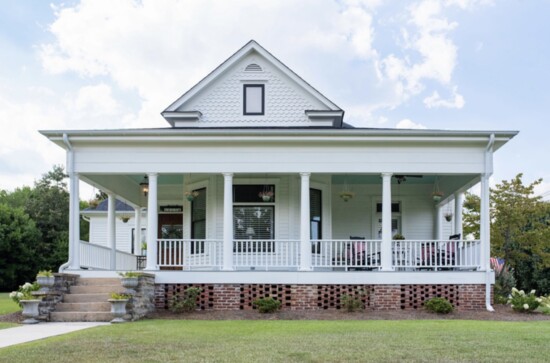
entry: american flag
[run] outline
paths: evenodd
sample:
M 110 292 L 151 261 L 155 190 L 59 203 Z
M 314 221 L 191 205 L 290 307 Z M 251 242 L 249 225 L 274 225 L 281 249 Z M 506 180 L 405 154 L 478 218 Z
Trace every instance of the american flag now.
M 495 257 L 491 257 L 490 259 L 490 263 L 491 267 L 496 273 L 500 273 L 502 270 L 504 266 L 505 260 L 500 258 Z

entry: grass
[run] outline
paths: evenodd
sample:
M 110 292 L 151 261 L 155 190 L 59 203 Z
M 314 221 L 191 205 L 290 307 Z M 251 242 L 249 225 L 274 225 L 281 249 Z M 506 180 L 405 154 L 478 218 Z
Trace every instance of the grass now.
M 0 315 L 3 315 L 16 312 L 20 310 L 20 307 L 14 302 L 9 298 L 9 293 L 0 293 Z
M 436 320 L 412 321 L 227 321 L 148 320 L 128 324 L 105 326 L 2 349 L 0 356 L 0 362 L 17 362 L 23 356 L 27 362 L 73 362 L 77 361 L 96 362 L 162 362 L 181 361 L 252 362 L 256 361 L 277 362 L 325 362 L 370 361 L 392 362 L 396 361 L 423 362 L 443 361 L 536 362 L 546 361 L 550 355 L 550 324 L 546 322 L 515 322 Z

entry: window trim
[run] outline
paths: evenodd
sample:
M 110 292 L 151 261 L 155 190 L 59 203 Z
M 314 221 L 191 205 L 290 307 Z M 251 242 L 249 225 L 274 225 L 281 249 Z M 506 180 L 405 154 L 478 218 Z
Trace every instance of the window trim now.
M 243 87 L 243 115 L 248 116 L 261 116 L 265 115 L 265 85 L 263 84 L 244 84 Z M 247 112 L 247 94 L 246 92 L 247 88 L 261 88 L 262 92 L 261 97 L 261 112 Z

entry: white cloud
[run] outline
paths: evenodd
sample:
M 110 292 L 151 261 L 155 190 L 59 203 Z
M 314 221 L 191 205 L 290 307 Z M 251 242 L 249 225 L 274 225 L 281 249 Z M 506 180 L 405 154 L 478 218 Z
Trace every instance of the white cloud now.
M 426 129 L 427 127 L 419 123 L 416 123 L 412 121 L 409 119 L 403 119 L 397 123 L 396 128 L 401 129 Z
M 457 87 L 453 87 L 452 94 L 451 98 L 447 99 L 442 99 L 438 92 L 434 91 L 432 95 L 424 99 L 423 101 L 427 108 L 438 108 L 440 107 L 462 109 L 465 103 L 464 97 L 457 92 Z
M 550 201 L 550 182 L 546 181 L 543 180 L 542 182 L 534 187 L 534 195 L 538 195 L 543 197 L 543 200 Z
M 102 83 L 97 85 L 87 86 L 80 88 L 74 101 L 74 106 L 77 111 L 91 113 L 95 115 L 111 115 L 117 113 L 120 107 L 117 101 L 113 98 L 111 86 Z

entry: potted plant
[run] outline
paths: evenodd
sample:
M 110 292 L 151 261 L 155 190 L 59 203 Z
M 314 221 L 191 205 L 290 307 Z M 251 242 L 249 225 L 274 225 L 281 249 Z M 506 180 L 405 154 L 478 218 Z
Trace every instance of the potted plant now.
M 199 192 L 197 191 L 188 191 L 184 192 L 184 194 L 185 198 L 190 202 L 192 202 L 195 198 L 199 196 Z
M 274 192 L 272 191 L 263 191 L 258 194 L 258 196 L 265 202 L 270 202 L 274 196 Z
M 131 297 L 130 295 L 118 293 L 113 292 L 108 300 L 111 304 L 111 312 L 115 318 L 110 323 L 123 323 L 127 321 L 122 318 L 126 314 L 126 305 Z
M 141 254 L 142 256 L 146 256 L 147 254 L 147 244 L 146 242 L 142 242 L 141 245 Z
M 445 220 L 448 222 L 450 222 L 452 220 L 453 214 L 451 213 L 446 213 L 444 216 Z
M 48 292 L 55 282 L 55 278 L 51 270 L 42 270 L 40 271 L 39 271 L 36 277 L 37 278 L 37 282 L 40 286 L 41 288 L 40 290 L 44 292 Z
M 437 203 L 441 200 L 444 194 L 440 191 L 434 191 L 432 194 L 433 201 Z
M 119 273 L 119 274 L 122 278 L 121 282 L 123 287 L 126 288 L 125 294 L 135 294 L 135 290 L 133 289 L 138 286 L 139 282 L 139 278 L 142 274 L 139 272 L 127 271 L 129 272 Z
M 35 324 L 39 322 L 39 321 L 35 319 L 39 316 L 39 303 L 41 302 L 41 298 L 38 298 L 31 293 L 39 289 L 39 285 L 36 283 L 31 284 L 27 282 L 19 287 L 18 291 L 14 291 L 9 295 L 12 300 L 17 303 L 23 308 L 22 314 L 26 319 L 22 322 L 25 324 Z
M 403 240 L 407 239 L 401 234 L 399 233 L 395 233 L 397 234 L 393 235 L 392 239 L 395 240 Z

